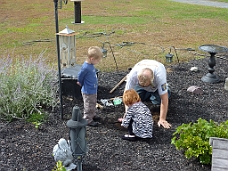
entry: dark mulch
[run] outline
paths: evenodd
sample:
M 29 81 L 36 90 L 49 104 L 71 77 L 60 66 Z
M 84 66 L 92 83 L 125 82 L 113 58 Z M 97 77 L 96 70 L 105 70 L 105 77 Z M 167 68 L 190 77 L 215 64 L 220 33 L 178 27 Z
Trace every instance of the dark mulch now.
M 109 171 L 113 170 L 118 171 L 130 171 L 134 170 L 141 171 L 162 171 L 164 170 L 175 171 L 179 170 L 184 171 L 210 171 L 210 166 L 201 165 L 197 160 L 187 160 L 181 151 L 177 151 L 171 143 L 172 135 L 176 128 L 183 123 L 195 122 L 198 118 L 211 119 L 220 122 L 227 120 L 228 116 L 228 91 L 224 90 L 224 81 L 228 74 L 228 64 L 227 60 L 217 58 L 216 61 L 215 73 L 219 75 L 221 79 L 221 83 L 211 84 L 202 82 L 201 77 L 207 73 L 208 63 L 208 58 L 169 67 L 168 78 L 169 86 L 171 87 L 172 93 L 167 120 L 172 124 L 172 128 L 167 130 L 158 127 L 156 123 L 159 108 L 154 108 L 148 103 L 146 103 L 152 111 L 154 116 L 155 121 L 153 135 L 153 139 L 149 141 L 142 141 L 132 142 L 124 141 L 120 138 L 123 134 L 127 133 L 126 129 L 122 129 L 118 124 L 114 123 L 117 119 L 123 115 L 124 111 L 123 105 L 119 105 L 114 107 L 107 107 L 102 110 L 99 110 L 98 114 L 102 119 L 100 120 L 101 124 L 98 128 L 87 127 L 87 136 L 88 152 L 83 159 L 83 171 Z M 53 148 L 57 143 L 60 138 L 68 139 L 69 128 L 66 127 L 66 123 L 71 117 L 73 105 L 78 105 L 83 110 L 82 105 L 82 101 L 78 99 L 71 100 L 65 97 L 63 99 L 64 108 L 63 106 L 64 119 L 62 121 L 58 110 L 49 114 L 49 120 L 38 129 L 34 128 L 32 124 L 26 123 L 23 121 L 16 121 L 9 123 L 0 122 L 0 142 L 1 146 L 0 155 L 0 171 L 6 171 L 20 170 L 27 171 L 50 171 L 55 167 L 55 162 L 52 153 Z M 99 72 L 99 85 L 98 100 L 103 99 L 108 99 L 113 97 L 122 95 L 124 87 L 124 83 L 111 94 L 109 92 L 128 72 L 126 68 L 126 71 L 107 73 Z M 188 87 L 193 85 L 200 86 L 204 91 L 203 95 L 198 95 L 192 94 L 186 91 Z M 199 72 L 190 72 L 189 69 L 194 66 L 199 67 Z

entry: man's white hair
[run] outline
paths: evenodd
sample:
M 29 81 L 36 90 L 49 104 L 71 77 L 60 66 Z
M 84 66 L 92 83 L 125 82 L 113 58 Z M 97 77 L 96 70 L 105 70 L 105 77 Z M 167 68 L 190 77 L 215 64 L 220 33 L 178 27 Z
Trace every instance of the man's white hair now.
M 140 85 L 141 83 L 142 85 L 148 82 L 149 80 L 152 84 L 153 82 L 154 76 L 153 71 L 149 68 L 142 68 L 142 70 L 141 68 L 137 74 L 137 77 Z

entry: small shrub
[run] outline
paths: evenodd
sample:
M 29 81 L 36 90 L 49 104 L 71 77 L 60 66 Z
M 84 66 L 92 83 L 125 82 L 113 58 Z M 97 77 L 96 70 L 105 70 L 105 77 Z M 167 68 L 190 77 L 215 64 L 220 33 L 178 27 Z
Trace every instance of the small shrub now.
M 35 128 L 37 128 L 38 129 L 41 124 L 47 119 L 47 114 L 43 113 L 33 113 L 33 115 L 32 113 L 26 121 L 31 123 L 34 124 Z
M 173 137 L 171 143 L 175 146 L 177 150 L 183 150 L 186 158 L 190 159 L 191 158 L 195 158 L 199 159 L 200 163 L 205 164 L 211 164 L 212 150 L 212 148 L 209 143 L 209 138 L 211 137 L 228 138 L 228 121 L 224 122 L 223 122 L 219 124 L 211 120 L 209 122 L 201 118 L 199 118 L 196 123 L 182 124 L 181 126 L 177 127 L 176 131 L 173 133 Z
M 58 161 L 56 164 L 55 168 L 51 170 L 54 171 L 66 171 L 66 169 L 63 165 L 61 161 Z
M 48 66 L 42 58 L 41 54 L 36 60 L 31 58 L 27 60 L 20 58 L 14 62 L 8 57 L 0 61 L 2 65 L 0 68 L 0 118 L 6 120 L 10 121 L 14 119 L 26 119 L 30 117 L 34 113 L 42 113 L 43 109 L 47 107 L 52 107 L 56 106 L 57 98 L 56 99 L 57 86 L 56 81 L 57 83 L 56 71 Z

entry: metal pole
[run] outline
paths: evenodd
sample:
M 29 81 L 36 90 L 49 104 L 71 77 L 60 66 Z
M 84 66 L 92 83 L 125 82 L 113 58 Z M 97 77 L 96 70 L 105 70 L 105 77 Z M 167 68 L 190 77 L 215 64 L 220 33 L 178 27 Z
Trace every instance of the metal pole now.
M 60 105 L 60 109 L 61 119 L 63 119 L 63 114 L 62 99 L 62 91 L 61 76 L 61 72 L 60 57 L 59 41 L 59 35 L 57 34 L 59 31 L 58 16 L 58 0 L 53 0 L 54 2 L 55 11 L 55 15 L 56 31 L 56 40 L 57 50 L 58 64 L 58 68 L 59 84 L 59 91 Z
M 111 51 L 112 54 L 116 65 L 116 69 L 118 72 L 118 67 L 115 56 L 114 55 L 110 42 L 106 42 L 109 44 Z
M 82 156 L 77 156 L 77 171 L 82 171 Z

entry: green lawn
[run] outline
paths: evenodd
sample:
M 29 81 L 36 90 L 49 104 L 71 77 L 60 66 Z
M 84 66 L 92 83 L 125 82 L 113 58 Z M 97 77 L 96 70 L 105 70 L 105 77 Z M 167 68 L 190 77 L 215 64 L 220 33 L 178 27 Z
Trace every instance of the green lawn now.
M 86 52 L 89 46 L 95 45 L 102 46 L 102 42 L 108 41 L 112 46 L 119 68 L 124 69 L 131 66 L 141 59 L 150 58 L 164 62 L 164 56 L 170 51 L 170 47 L 183 48 L 192 48 L 197 50 L 200 45 L 207 43 L 228 46 L 228 9 L 180 3 L 167 0 L 146 0 L 142 1 L 134 0 L 116 1 L 100 0 L 96 3 L 92 0 L 82 1 L 82 20 L 86 22 L 83 24 L 71 24 L 74 19 L 74 9 L 73 2 L 69 1 L 67 5 L 63 4 L 63 8 L 58 10 L 58 17 L 59 31 L 63 30 L 66 26 L 78 33 L 76 36 L 76 50 L 77 62 L 81 63 L 85 60 Z M 10 55 L 14 60 L 18 55 L 27 58 L 31 56 L 36 56 L 44 52 L 50 63 L 56 64 L 56 46 L 54 5 L 53 1 L 37 0 L 33 0 L 33 3 L 25 3 L 29 0 L 22 0 L 18 2 L 16 9 L 13 1 L 2 0 L 0 11 L 0 48 L 1 56 L 6 56 Z M 108 52 L 108 56 L 98 67 L 102 70 L 112 70 L 115 66 L 112 53 Z M 191 53 L 180 50 L 178 52 L 181 63 L 199 57 Z M 123 42 L 134 42 L 129 46 L 119 47 Z M 116 32 L 110 35 L 105 33 Z M 106 45 L 109 52 L 110 48 Z M 174 63 L 178 61 L 174 60 Z

